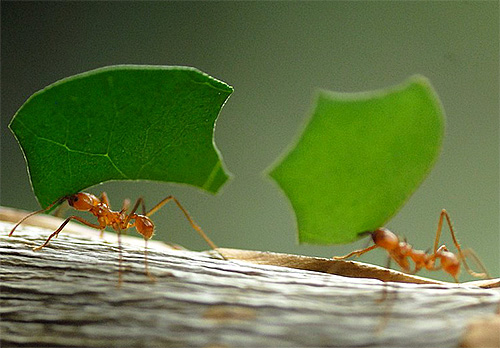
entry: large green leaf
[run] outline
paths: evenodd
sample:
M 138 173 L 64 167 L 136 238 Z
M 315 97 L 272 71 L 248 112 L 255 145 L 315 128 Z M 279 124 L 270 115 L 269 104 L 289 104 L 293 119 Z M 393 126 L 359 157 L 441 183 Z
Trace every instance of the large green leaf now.
M 232 92 L 232 87 L 193 68 L 158 66 L 111 66 L 70 77 L 57 82 L 32 95 L 17 112 L 11 122 L 10 126 L 22 148 L 26 159 L 33 189 L 41 206 L 45 207 L 56 199 L 108 180 L 154 180 L 190 184 L 215 193 L 228 178 L 213 140 L 214 125 L 221 108 Z
M 384 90 L 362 93 L 336 93 L 322 90 L 318 96 L 313 114 L 298 142 L 270 173 L 288 197 L 296 214 L 300 242 L 322 244 L 353 242 L 360 233 L 378 229 L 395 214 L 423 180 L 437 159 L 442 143 L 444 123 L 443 112 L 437 96 L 425 78 L 416 76 L 402 85 Z

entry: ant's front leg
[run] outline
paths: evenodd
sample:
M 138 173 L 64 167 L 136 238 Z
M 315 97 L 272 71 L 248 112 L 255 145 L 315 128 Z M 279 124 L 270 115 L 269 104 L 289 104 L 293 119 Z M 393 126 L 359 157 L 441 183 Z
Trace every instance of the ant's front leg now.
M 126 198 L 128 199 L 124 199 L 120 213 L 121 211 L 121 213 L 125 213 L 129 210 L 130 206 L 130 199 Z
M 408 256 L 396 254 L 389 253 L 390 257 L 400 266 L 401 270 L 405 273 L 409 273 L 411 272 L 410 268 L 410 264 L 408 260 Z
M 135 214 L 140 205 L 142 210 L 142 215 L 146 216 L 146 210 L 144 200 L 142 197 L 138 198 L 131 211 L 127 216 L 124 222 L 125 228 L 129 228 L 135 226 L 138 232 L 144 236 L 145 246 L 144 250 L 144 254 L 145 274 L 149 277 L 151 281 L 156 281 L 156 278 L 149 272 L 148 253 L 148 240 L 152 236 L 146 236 L 141 228 L 137 226 L 138 221 L 148 220 L 149 218 L 140 217 Z M 124 213 L 127 211 L 130 205 L 130 200 L 126 199 L 123 204 L 122 211 L 120 212 Z M 136 219 L 134 223 L 129 223 L 132 218 Z M 118 281 L 121 282 L 121 275 Z M 120 232 L 119 235 L 119 244 L 120 242 Z M 120 251 L 121 253 L 121 246 Z
M 370 251 L 378 247 L 378 245 L 374 244 L 374 245 L 367 247 L 368 248 L 353 251 L 346 255 L 342 256 L 335 256 L 331 258 L 334 260 L 344 260 L 354 256 L 354 257 L 358 257 L 364 254 L 365 253 Z
M 95 224 L 89 222 L 80 217 L 76 216 L 70 216 L 61 224 L 57 230 L 52 233 L 42 245 L 37 247 L 33 248 L 33 251 L 37 251 L 42 249 L 42 248 L 46 246 L 53 237 L 57 237 L 59 233 L 69 222 L 70 220 L 74 219 L 90 227 L 97 229 L 102 229 L 102 226 Z
M 11 237 L 14 232 L 17 228 L 21 224 L 26 220 L 32 216 L 49 210 L 56 205 L 61 203 L 67 199 L 67 197 L 63 197 L 58 199 L 45 208 L 28 214 L 15 224 L 14 226 L 9 233 L 8 236 Z
M 124 227 L 125 225 L 127 229 L 128 228 L 135 226 L 135 223 L 130 223 L 131 218 L 132 219 L 140 205 L 141 205 L 142 211 L 142 215 L 147 216 L 146 214 L 146 210 L 144 200 L 142 197 L 139 197 L 133 207 L 130 213 L 129 213 L 124 221 Z M 125 199 L 123 203 L 123 207 L 121 212 L 124 213 L 127 211 L 130 204 L 130 200 L 129 199 Z
M 109 199 L 107 193 L 104 191 L 103 191 L 100 196 L 99 199 L 101 202 L 102 203 L 106 205 L 110 210 L 111 208 L 111 207 Z M 102 239 L 104 238 L 104 234 L 105 228 L 100 228 L 100 238 Z
M 133 207 L 131 211 L 128 215 L 127 222 L 130 221 L 131 217 L 135 214 L 139 207 L 140 205 L 141 207 L 142 215 L 148 216 L 146 214 L 146 209 L 144 199 L 141 197 L 139 197 Z M 127 211 L 130 204 L 130 200 L 126 199 L 125 201 L 124 199 L 122 211 L 125 209 L 125 211 Z
M 110 203 L 107 193 L 103 191 L 100 196 L 99 198 L 101 202 L 102 203 L 103 203 L 108 206 L 108 208 L 112 209 L 111 208 Z

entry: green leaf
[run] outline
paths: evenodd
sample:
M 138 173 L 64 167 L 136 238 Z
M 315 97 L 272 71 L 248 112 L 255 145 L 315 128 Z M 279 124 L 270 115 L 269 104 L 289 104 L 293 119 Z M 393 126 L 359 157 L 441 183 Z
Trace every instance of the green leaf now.
M 228 178 L 213 140 L 215 122 L 222 106 L 232 92 L 232 87 L 193 68 L 160 66 L 129 66 L 123 65 L 98 69 L 61 80 L 32 95 L 17 112 L 9 125 L 24 152 L 33 189 L 41 206 L 45 207 L 57 199 L 108 180 L 152 180 L 189 184 L 215 193 Z
M 357 239 L 360 233 L 380 228 L 398 211 L 423 180 L 437 159 L 442 143 L 444 124 L 443 112 L 438 98 L 427 79 L 416 75 L 402 85 L 383 90 L 364 93 L 339 93 L 320 91 L 313 114 L 298 142 L 269 174 L 279 185 L 288 197 L 296 214 L 300 242 L 320 244 L 347 243 Z

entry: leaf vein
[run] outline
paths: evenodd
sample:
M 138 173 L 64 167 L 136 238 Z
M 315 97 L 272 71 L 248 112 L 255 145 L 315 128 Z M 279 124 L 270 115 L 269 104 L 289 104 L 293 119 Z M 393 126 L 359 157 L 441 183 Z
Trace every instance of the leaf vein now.
M 104 154 L 93 153 L 85 151 L 72 149 L 67 146 L 66 144 L 62 144 L 58 142 L 51 139 L 45 138 L 36 134 L 36 132 L 27 127 L 21 120 L 16 120 L 37 138 L 43 141 L 45 141 L 64 148 L 68 151 L 68 164 L 69 162 L 69 154 L 70 152 L 82 154 L 92 156 L 104 157 L 108 159 L 110 163 L 120 175 L 122 175 L 124 179 L 130 179 L 114 162 L 109 156 L 108 153 Z M 72 173 L 71 170 L 71 166 L 69 166 L 69 175 L 71 180 Z

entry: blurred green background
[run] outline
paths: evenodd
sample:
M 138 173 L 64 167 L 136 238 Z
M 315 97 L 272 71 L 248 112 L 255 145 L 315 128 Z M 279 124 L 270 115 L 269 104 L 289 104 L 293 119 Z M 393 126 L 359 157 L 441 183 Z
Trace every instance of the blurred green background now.
M 365 239 L 349 245 L 325 246 L 297 245 L 294 216 L 287 200 L 274 183 L 260 174 L 273 163 L 296 137 L 310 111 L 315 89 L 320 88 L 348 92 L 364 91 L 399 84 L 412 74 L 419 73 L 430 79 L 441 99 L 447 115 L 447 131 L 441 158 L 422 186 L 387 227 L 408 239 L 416 248 L 426 249 L 432 246 L 440 209 L 446 208 L 450 213 L 462 244 L 475 250 L 495 277 L 500 274 L 499 207 L 499 6 L 497 1 L 465 2 L 337 2 L 1 2 L 1 204 L 32 211 L 38 207 L 30 187 L 22 152 L 7 128 L 10 118 L 31 94 L 64 77 L 111 64 L 148 64 L 193 66 L 233 86 L 236 90 L 223 109 L 217 124 L 215 140 L 234 179 L 215 197 L 190 187 L 147 182 L 111 182 L 92 188 L 93 193 L 107 192 L 116 208 L 126 196 L 134 199 L 143 195 L 149 207 L 171 193 L 177 197 L 219 246 L 323 256 L 341 255 L 367 244 Z M 207 248 L 177 210 L 172 205 L 153 216 L 158 228 L 155 238 L 174 242 L 196 251 Z M 379 249 L 363 256 L 362 260 L 385 265 L 387 256 Z M 450 280 L 446 275 L 434 271 L 434 277 Z M 451 246 L 447 231 L 442 240 Z

